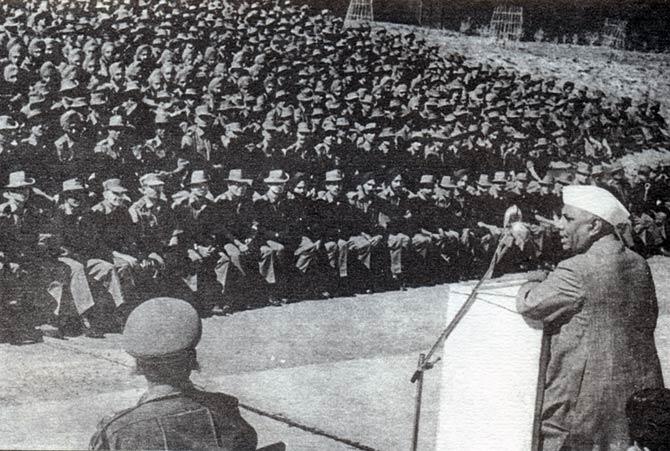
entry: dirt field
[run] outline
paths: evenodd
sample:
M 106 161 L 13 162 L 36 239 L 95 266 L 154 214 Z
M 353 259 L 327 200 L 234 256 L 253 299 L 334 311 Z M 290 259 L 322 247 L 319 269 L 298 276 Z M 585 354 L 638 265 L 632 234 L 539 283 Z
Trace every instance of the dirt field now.
M 291 450 L 390 449 L 407 449 L 411 439 L 414 387 L 408 380 L 414 370 L 419 352 L 425 352 L 442 329 L 447 306 L 446 287 L 438 286 L 411 290 L 320 301 L 309 301 L 277 308 L 271 307 L 206 320 L 199 355 L 203 369 L 193 377 L 200 386 L 233 394 L 244 404 L 243 415 L 258 429 L 262 445 L 283 439 Z M 86 446 L 99 418 L 136 402 L 143 384 L 140 377 L 130 375 L 131 359 L 120 349 L 120 335 L 111 335 L 102 341 L 80 337 L 66 341 L 48 340 L 42 344 L 19 347 L 0 345 L 1 372 L 0 448 L 40 448 L 79 449 Z M 660 313 L 656 337 L 667 381 L 670 373 L 670 258 L 656 257 L 650 260 L 659 295 Z M 432 449 L 437 425 L 438 382 L 440 366 L 426 374 L 421 449 Z

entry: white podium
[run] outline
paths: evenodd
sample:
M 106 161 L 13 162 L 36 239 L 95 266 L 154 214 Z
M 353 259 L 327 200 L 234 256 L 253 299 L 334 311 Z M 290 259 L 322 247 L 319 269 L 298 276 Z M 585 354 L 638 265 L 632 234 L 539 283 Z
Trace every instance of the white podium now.
M 518 277 L 514 279 L 491 280 L 483 284 L 473 305 L 445 342 L 442 351 L 442 371 L 440 383 L 440 407 L 436 450 L 479 451 L 483 450 L 510 451 L 532 450 L 536 407 L 538 400 L 538 381 L 542 343 L 542 323 L 530 322 L 515 311 L 515 296 L 524 280 Z M 447 322 L 451 321 L 472 290 L 475 284 L 451 284 L 447 309 Z

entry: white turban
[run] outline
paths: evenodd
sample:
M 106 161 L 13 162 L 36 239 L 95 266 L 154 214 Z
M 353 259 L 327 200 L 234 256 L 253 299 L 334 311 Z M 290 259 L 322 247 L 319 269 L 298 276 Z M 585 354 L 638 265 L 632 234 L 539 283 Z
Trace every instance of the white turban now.
M 563 188 L 562 192 L 564 204 L 579 208 L 599 217 L 616 227 L 616 226 L 628 223 L 630 214 L 624 205 L 612 194 L 607 190 L 594 186 L 587 186 L 571 185 Z

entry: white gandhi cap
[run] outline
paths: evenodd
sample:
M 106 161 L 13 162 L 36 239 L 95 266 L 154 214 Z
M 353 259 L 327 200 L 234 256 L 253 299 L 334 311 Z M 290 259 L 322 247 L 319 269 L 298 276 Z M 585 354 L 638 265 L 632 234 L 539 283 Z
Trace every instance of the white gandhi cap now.
M 608 190 L 593 186 L 570 185 L 563 188 L 562 192 L 564 204 L 579 208 L 595 215 L 603 219 L 614 226 L 628 223 L 630 214 L 623 204 L 612 194 Z

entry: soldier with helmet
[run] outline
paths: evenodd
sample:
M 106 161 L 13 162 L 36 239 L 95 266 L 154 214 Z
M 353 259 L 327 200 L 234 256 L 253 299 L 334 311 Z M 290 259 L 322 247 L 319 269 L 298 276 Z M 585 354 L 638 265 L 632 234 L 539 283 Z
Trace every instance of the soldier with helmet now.
M 142 303 L 129 314 L 123 333 L 124 350 L 135 359 L 136 371 L 146 379 L 147 389 L 136 405 L 101 421 L 89 444 L 91 450 L 125 449 L 206 449 L 255 450 L 258 438 L 255 431 L 240 414 L 237 399 L 226 394 L 202 391 L 196 388 L 190 380 L 191 371 L 199 369 L 196 348 L 202 333 L 202 323 L 197 311 L 187 302 L 173 298 L 155 298 Z

